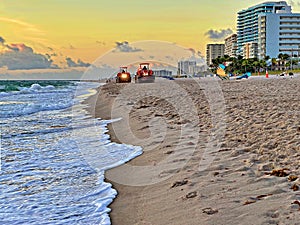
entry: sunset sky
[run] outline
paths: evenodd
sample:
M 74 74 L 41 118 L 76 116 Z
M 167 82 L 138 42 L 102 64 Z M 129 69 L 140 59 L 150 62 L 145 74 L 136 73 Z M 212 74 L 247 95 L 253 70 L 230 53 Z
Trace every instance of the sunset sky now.
M 195 49 L 205 55 L 205 45 L 209 43 L 220 42 L 223 38 L 212 40 L 207 33 L 210 30 L 218 31 L 212 34 L 220 35 L 221 30 L 235 31 L 237 11 L 265 1 L 249 0 L 183 0 L 154 0 L 148 1 L 142 0 L 26 0 L 0 0 L 0 35 L 7 44 L 22 43 L 32 48 L 35 52 L 57 56 L 62 58 L 69 57 L 75 60 L 81 59 L 85 62 L 92 62 L 101 55 L 115 47 L 117 42 L 132 42 L 144 40 L 160 40 L 174 42 L 182 46 Z M 294 12 L 300 11 L 299 2 L 292 2 Z

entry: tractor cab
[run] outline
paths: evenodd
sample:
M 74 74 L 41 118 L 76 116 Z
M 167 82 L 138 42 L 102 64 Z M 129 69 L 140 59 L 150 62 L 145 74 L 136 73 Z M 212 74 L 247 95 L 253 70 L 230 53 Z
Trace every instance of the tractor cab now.
M 153 83 L 155 79 L 153 72 L 154 71 L 150 69 L 150 63 L 140 63 L 136 73 L 135 80 L 136 83 L 140 83 L 147 82 Z
M 120 67 L 120 71 L 118 72 L 123 73 L 127 73 L 127 67 Z
M 127 67 L 120 67 L 119 73 L 117 75 L 116 79 L 116 83 L 130 83 L 131 81 L 131 76 L 127 69 Z
M 143 71 L 148 71 L 149 69 L 149 63 L 142 63 L 144 64 L 140 64 L 140 69 L 145 70 Z

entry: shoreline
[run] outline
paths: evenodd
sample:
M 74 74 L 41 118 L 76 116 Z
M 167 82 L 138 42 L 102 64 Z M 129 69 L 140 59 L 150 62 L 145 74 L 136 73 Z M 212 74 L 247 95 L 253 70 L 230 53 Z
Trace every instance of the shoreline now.
M 90 105 L 88 110 L 91 114 L 102 119 L 111 119 L 111 110 L 114 102 L 114 110 L 118 112 L 122 107 L 128 107 L 127 103 L 120 101 L 119 96 L 126 92 L 133 103 L 129 114 L 131 130 L 139 139 L 125 138 L 125 144 L 142 145 L 144 153 L 122 166 L 106 171 L 106 179 L 119 193 L 110 206 L 112 210 L 110 214 L 112 224 L 179 224 L 247 224 L 253 220 L 257 225 L 272 221 L 292 224 L 299 220 L 298 206 L 292 202 L 300 200 L 298 193 L 290 189 L 292 185 L 299 185 L 299 179 L 288 181 L 289 175 L 300 176 L 297 165 L 300 157 L 297 153 L 299 149 L 299 124 L 296 115 L 286 115 L 285 110 L 299 112 L 299 107 L 296 102 L 300 98 L 299 91 L 300 83 L 298 77 L 291 80 L 264 79 L 250 80 L 243 82 L 221 82 L 226 105 L 226 118 L 227 124 L 225 136 L 221 143 L 221 147 L 215 159 L 209 168 L 203 171 L 198 171 L 199 163 L 202 157 L 204 148 L 203 143 L 210 132 L 211 126 L 209 115 L 209 107 L 205 101 L 205 96 L 200 88 L 193 82 L 187 79 L 176 82 L 188 93 L 197 109 L 200 121 L 182 121 L 176 114 L 176 110 L 158 99 L 146 99 L 135 103 L 133 94 L 138 93 L 151 92 L 150 87 L 155 87 L 153 91 L 162 91 L 166 86 L 157 83 L 148 85 L 123 84 L 125 85 L 107 84 L 97 89 L 98 93 L 87 100 Z M 121 184 L 114 181 L 119 179 L 118 175 L 128 166 L 155 166 L 168 157 L 176 152 L 177 137 L 182 126 L 195 123 L 200 129 L 199 134 L 194 141 L 192 137 L 187 141 L 180 143 L 181 154 L 192 151 L 191 158 L 185 163 L 183 167 L 174 171 L 164 169 L 158 176 L 167 178 L 153 184 L 137 186 Z M 126 136 L 126 126 L 121 122 L 117 122 L 108 126 L 111 142 L 124 143 L 121 139 Z M 159 128 L 160 123 L 155 123 L 154 118 L 166 118 L 167 127 L 165 138 L 161 141 L 159 135 L 153 137 L 149 143 L 145 143 L 151 132 Z M 285 167 L 289 169 L 284 177 L 271 176 L 267 174 L 273 170 Z M 128 179 L 125 173 L 125 182 L 132 183 L 137 181 Z M 147 149 L 155 144 L 155 148 Z M 129 85 L 134 91 L 130 92 Z M 95 102 L 96 109 L 92 108 Z M 177 158 L 178 162 L 183 159 Z

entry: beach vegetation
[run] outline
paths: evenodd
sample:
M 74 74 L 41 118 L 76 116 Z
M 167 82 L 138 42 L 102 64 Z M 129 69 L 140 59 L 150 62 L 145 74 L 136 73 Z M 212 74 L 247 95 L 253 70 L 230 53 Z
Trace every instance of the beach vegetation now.
M 209 68 L 210 68 L 211 72 L 215 73 L 219 65 L 222 64 L 226 66 L 226 73 L 234 74 L 236 75 L 245 73 L 250 71 L 253 75 L 257 75 L 264 74 L 267 69 L 270 74 L 277 74 L 283 71 L 291 70 L 295 72 L 300 71 L 299 64 L 299 57 L 292 57 L 287 54 L 279 54 L 277 58 L 271 58 L 268 56 L 261 60 L 257 58 L 251 58 L 245 59 L 241 56 L 236 57 L 232 57 L 225 55 L 212 60 L 212 63 Z

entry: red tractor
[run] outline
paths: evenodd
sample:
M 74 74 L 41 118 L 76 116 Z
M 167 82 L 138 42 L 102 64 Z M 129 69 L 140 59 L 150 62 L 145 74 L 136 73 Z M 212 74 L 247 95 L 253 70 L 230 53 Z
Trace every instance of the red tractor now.
M 120 67 L 120 72 L 117 74 L 116 83 L 130 83 L 131 81 L 131 76 L 129 72 L 127 71 L 127 67 Z
M 139 67 L 136 73 L 135 78 L 135 82 L 138 83 L 143 83 L 148 82 L 153 83 L 155 81 L 155 77 L 153 73 L 153 70 L 150 69 L 150 63 L 143 63 L 139 64 Z

